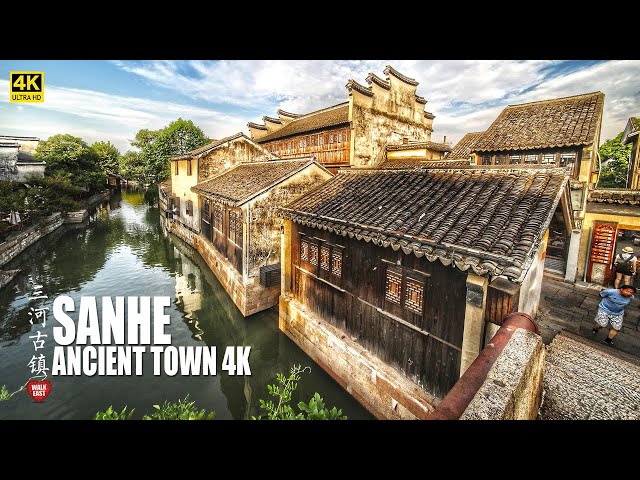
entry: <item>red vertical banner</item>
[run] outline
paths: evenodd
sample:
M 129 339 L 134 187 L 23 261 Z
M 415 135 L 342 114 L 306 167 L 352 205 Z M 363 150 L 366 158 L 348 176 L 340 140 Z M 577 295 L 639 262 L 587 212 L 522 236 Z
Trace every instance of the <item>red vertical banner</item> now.
M 591 246 L 587 279 L 589 282 L 601 284 L 606 286 L 612 275 L 611 269 L 617 233 L 617 224 L 613 223 L 595 222 L 593 232 Z

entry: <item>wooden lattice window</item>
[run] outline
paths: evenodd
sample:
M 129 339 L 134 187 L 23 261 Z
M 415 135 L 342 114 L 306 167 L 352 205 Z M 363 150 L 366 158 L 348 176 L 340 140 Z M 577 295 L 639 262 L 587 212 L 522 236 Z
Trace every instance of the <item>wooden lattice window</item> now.
M 306 240 L 301 240 L 300 245 L 300 257 L 301 261 L 309 262 L 309 242 Z
M 537 164 L 538 162 L 539 155 L 537 154 L 526 154 L 524 158 L 524 163 L 527 164 Z
M 543 154 L 542 157 L 541 163 L 544 165 L 555 165 L 556 161 L 556 155 L 554 154 Z
M 215 203 L 213 205 L 213 216 L 212 214 L 213 227 L 221 233 L 223 229 L 223 217 L 224 211 L 222 205 Z
M 323 245 L 320 249 L 320 267 L 324 270 L 329 271 L 330 267 L 330 248 L 326 246 Z
M 319 249 L 317 244 L 310 243 L 310 258 L 309 263 L 310 261 L 311 265 L 317 266 L 318 264 Z
M 495 164 L 498 165 L 503 165 L 507 164 L 507 155 L 503 154 L 499 155 L 496 155 L 495 160 Z
M 324 135 L 320 134 L 318 136 L 318 146 L 322 146 L 323 144 L 323 136 Z
M 559 166 L 563 168 L 573 171 L 575 169 L 576 157 L 576 152 L 571 152 L 569 153 L 564 153 L 560 154 Z
M 401 303 L 402 273 L 398 271 L 388 268 L 387 271 L 385 289 L 385 298 L 389 301 L 400 305 Z
M 481 164 L 484 165 L 491 165 L 492 161 L 492 159 L 490 155 L 486 155 L 482 156 Z
M 521 162 L 521 155 L 509 155 L 509 163 L 512 164 L 520 164 Z
M 331 271 L 332 274 L 340 277 L 342 272 L 342 250 L 340 249 L 334 248 L 332 252 Z
M 237 212 L 229 211 L 229 239 L 238 246 L 242 245 L 242 222 L 240 214 Z
M 424 283 L 412 278 L 406 278 L 405 299 L 405 307 L 417 314 L 421 315 L 423 311 L 424 289 Z

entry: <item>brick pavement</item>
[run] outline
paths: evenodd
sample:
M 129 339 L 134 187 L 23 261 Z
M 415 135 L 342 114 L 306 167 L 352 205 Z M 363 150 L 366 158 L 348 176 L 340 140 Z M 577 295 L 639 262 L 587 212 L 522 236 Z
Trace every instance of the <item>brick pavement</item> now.
M 543 280 L 539 312 L 536 318 L 545 344 L 550 344 L 556 334 L 562 331 L 573 333 L 588 339 L 603 343 L 608 329 L 602 329 L 595 337 L 591 331 L 595 323 L 594 318 L 600 301 L 599 292 L 602 287 L 595 286 L 584 283 L 571 284 L 545 276 Z M 633 301 L 626 307 L 623 328 L 614 341 L 616 349 L 640 357 L 640 292 Z

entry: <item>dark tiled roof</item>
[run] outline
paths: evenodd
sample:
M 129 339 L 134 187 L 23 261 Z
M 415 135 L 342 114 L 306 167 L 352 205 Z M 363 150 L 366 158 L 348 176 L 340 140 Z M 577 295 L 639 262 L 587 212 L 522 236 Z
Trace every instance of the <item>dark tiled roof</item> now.
M 612 203 L 636 205 L 640 205 L 640 190 L 616 189 L 602 189 L 589 192 L 588 202 L 607 203 Z
M 395 170 L 402 169 L 424 169 L 428 168 L 447 169 L 470 168 L 469 160 L 457 160 L 453 161 L 443 160 L 425 160 L 424 157 L 404 157 L 406 158 L 391 159 L 387 159 L 374 168 L 379 169 Z
M 198 184 L 191 188 L 192 191 L 207 197 L 213 198 L 219 202 L 235 206 L 240 206 L 261 193 L 280 183 L 296 173 L 314 163 L 314 156 L 300 159 L 260 162 L 240 164 L 228 171 Z
M 281 128 L 264 136 L 256 141 L 258 143 L 263 143 L 277 139 L 287 137 L 342 124 L 348 123 L 348 102 L 347 102 L 304 115 L 297 118 Z
M 191 158 L 198 155 L 202 154 L 214 149 L 219 146 L 227 142 L 243 137 L 249 141 L 254 142 L 242 132 L 239 132 L 235 134 L 212 142 L 206 145 L 193 150 L 188 153 L 171 157 L 170 160 L 178 160 Z
M 250 128 L 262 130 L 268 130 L 268 128 L 263 124 L 259 124 L 252 122 L 248 122 L 247 125 Z
M 416 95 L 415 98 L 416 102 L 420 103 L 421 104 L 427 104 L 427 100 L 424 97 Z
M 592 93 L 506 107 L 492 124 L 476 141 L 473 147 L 473 151 L 521 150 L 584 145 L 590 144 L 594 139 L 601 122 L 605 94 L 599 92 Z
M 415 80 L 402 74 L 396 70 L 391 66 L 387 66 L 384 71 L 385 76 L 386 75 L 392 75 L 397 78 L 404 82 L 413 86 L 416 86 L 420 83 Z
M 296 114 L 284 111 L 285 110 L 279 109 L 278 109 L 276 113 L 284 117 L 293 118 L 297 118 L 301 116 L 300 114 Z
M 350 79 L 345 86 L 350 93 L 353 89 L 354 90 L 367 96 L 371 97 L 374 95 L 371 87 L 366 87 L 362 85 L 356 81 L 352 79 Z
M 421 149 L 423 148 L 435 151 L 444 152 L 449 152 L 453 149 L 447 144 L 428 141 L 423 142 L 416 142 L 405 144 L 392 144 L 386 146 L 386 151 L 397 151 L 404 150 Z
M 473 145 L 476 141 L 484 132 L 471 132 L 473 133 L 468 133 L 455 145 L 450 153 L 447 158 L 450 159 L 468 159 L 471 154 Z
M 429 119 L 434 119 L 435 117 L 436 116 L 432 113 L 430 112 L 426 112 L 425 111 L 424 116 Z
M 389 91 L 391 87 L 389 81 L 383 79 L 379 77 L 373 73 L 369 73 L 366 79 L 367 83 L 371 84 L 375 83 L 379 86 Z
M 282 124 L 282 122 L 279 118 L 275 118 L 266 116 L 261 117 L 266 124 L 266 122 L 278 124 Z
M 535 257 L 538 246 L 550 222 L 568 179 L 562 169 L 535 170 L 515 169 L 494 170 L 478 169 L 444 170 L 428 169 L 399 171 L 369 170 L 339 171 L 337 175 L 281 209 L 280 213 L 283 217 L 315 228 L 324 229 L 398 250 L 426 257 L 430 261 L 440 260 L 445 265 L 452 264 L 464 271 L 471 269 L 477 274 L 504 275 L 520 283 Z

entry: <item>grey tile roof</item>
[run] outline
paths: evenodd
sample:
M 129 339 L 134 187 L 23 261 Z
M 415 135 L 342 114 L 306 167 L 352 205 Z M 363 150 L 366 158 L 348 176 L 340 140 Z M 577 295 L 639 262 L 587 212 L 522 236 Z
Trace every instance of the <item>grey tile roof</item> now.
M 620 189 L 601 189 L 597 190 L 589 191 L 588 202 L 607 203 L 611 204 L 613 203 L 635 205 L 640 205 L 640 190 Z
M 463 271 L 470 270 L 478 274 L 505 275 L 513 281 L 521 282 L 530 266 L 563 192 L 568 178 L 562 169 L 531 170 L 525 169 L 469 169 L 454 170 L 359 170 L 339 171 L 337 175 L 280 209 L 281 216 L 295 222 L 388 247 L 426 257 L 430 262 L 438 259 L 445 265 L 452 264 Z
M 472 152 L 472 148 L 476 141 L 484 132 L 473 132 L 471 133 L 467 133 L 453 148 L 451 152 L 447 157 L 449 159 L 468 159 Z
M 255 141 L 260 144 L 282 138 L 322 129 L 333 126 L 348 124 L 348 102 L 330 107 L 297 117 L 297 118 L 284 126 L 268 134 Z
M 430 168 L 445 169 L 466 168 L 470 168 L 469 160 L 456 160 L 452 161 L 446 160 L 426 160 L 422 157 L 403 157 L 405 158 L 392 159 L 388 159 L 375 166 L 376 169 L 386 169 L 390 170 L 405 169 L 421 169 Z
M 398 151 L 416 149 L 420 149 L 424 148 L 435 151 L 444 152 L 449 152 L 452 150 L 449 144 L 427 141 L 422 142 L 411 142 L 407 144 L 390 144 L 386 146 L 386 151 Z
M 601 123 L 604 100 L 604 94 L 599 91 L 586 94 L 510 106 L 506 107 L 486 131 L 477 139 L 472 148 L 474 152 L 485 151 L 522 150 L 585 145 L 592 143 Z
M 271 161 L 240 164 L 226 172 L 199 183 L 190 189 L 201 195 L 232 206 L 240 206 L 261 193 L 280 183 L 296 173 L 315 163 L 314 156 L 300 159 Z

